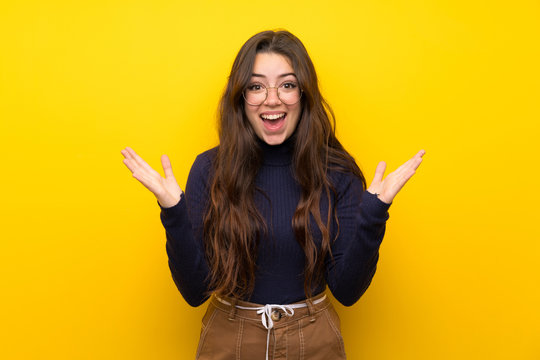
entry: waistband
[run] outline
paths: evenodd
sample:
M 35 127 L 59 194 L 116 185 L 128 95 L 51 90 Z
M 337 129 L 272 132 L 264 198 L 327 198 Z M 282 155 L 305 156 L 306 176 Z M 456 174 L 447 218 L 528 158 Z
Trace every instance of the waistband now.
M 229 320 L 234 321 L 236 316 L 250 320 L 260 321 L 267 331 L 266 360 L 268 360 L 269 343 L 271 330 L 276 327 L 284 326 L 291 322 L 309 316 L 312 323 L 316 320 L 315 314 L 327 308 L 331 303 L 324 292 L 315 296 L 296 303 L 283 305 L 277 304 L 267 304 L 265 305 L 243 301 L 228 297 L 219 297 L 214 294 L 211 299 L 211 304 L 221 310 L 229 313 Z
M 323 292 L 310 298 L 291 304 L 261 304 L 243 301 L 228 297 L 221 297 L 214 294 L 211 298 L 211 304 L 223 311 L 229 313 L 229 320 L 234 320 L 235 317 L 251 320 L 260 321 L 265 328 L 282 326 L 291 321 L 295 321 L 302 317 L 308 316 L 313 317 L 309 320 L 314 321 L 313 315 L 325 309 L 331 304 L 326 294 Z M 267 314 L 266 326 L 262 316 L 263 313 Z M 269 326 L 271 322 L 275 326 Z

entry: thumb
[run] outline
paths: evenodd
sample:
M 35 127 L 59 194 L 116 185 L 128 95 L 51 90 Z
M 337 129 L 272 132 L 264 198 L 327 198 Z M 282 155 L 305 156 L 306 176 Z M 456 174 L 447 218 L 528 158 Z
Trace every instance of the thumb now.
M 167 155 L 165 155 L 165 154 L 161 156 L 161 161 L 165 176 L 165 178 L 174 178 L 174 176 L 171 165 L 170 161 Z
M 372 183 L 376 184 L 382 182 L 383 177 L 386 169 L 386 163 L 383 161 L 381 161 L 377 166 L 374 177 Z

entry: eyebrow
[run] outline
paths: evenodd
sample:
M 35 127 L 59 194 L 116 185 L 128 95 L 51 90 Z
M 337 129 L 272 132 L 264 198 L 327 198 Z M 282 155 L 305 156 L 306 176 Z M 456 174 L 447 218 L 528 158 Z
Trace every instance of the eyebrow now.
M 284 73 L 286 74 L 282 74 L 277 77 L 280 78 L 281 78 L 291 75 L 296 77 L 295 73 Z M 261 77 L 266 78 L 266 76 L 262 74 L 254 73 L 253 72 L 252 77 Z

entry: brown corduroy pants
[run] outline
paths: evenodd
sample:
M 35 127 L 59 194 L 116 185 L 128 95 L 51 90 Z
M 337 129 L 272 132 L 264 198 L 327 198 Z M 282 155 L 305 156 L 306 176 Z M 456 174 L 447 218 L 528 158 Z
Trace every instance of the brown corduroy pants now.
M 263 324 L 261 316 L 256 310 L 239 309 L 234 305 L 252 308 L 263 307 L 264 305 L 224 298 L 220 299 L 213 295 L 208 306 L 207 312 L 203 318 L 200 339 L 196 359 L 201 360 L 264 360 L 268 350 L 268 359 L 275 360 L 282 359 L 307 360 L 346 359 L 343 341 L 341 334 L 339 317 L 328 299 L 314 304 L 317 300 L 322 298 L 325 294 L 320 294 L 303 302 L 309 306 L 294 309 L 294 315 L 288 317 L 283 309 L 274 308 L 271 318 L 274 326 L 269 331 Z

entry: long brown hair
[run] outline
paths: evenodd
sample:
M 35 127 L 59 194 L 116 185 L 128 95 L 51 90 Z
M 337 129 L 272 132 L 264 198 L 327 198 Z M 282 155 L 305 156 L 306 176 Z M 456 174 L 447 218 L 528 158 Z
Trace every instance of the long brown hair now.
M 218 127 L 220 143 L 213 164 L 213 176 L 210 186 L 210 199 L 204 222 L 204 241 L 206 254 L 210 269 L 210 289 L 220 295 L 244 298 L 253 292 L 256 266 L 256 256 L 260 238 L 268 229 L 254 202 L 255 179 L 262 162 L 262 153 L 257 141 L 257 137 L 244 112 L 244 100 L 242 94 L 250 80 L 256 55 L 262 52 L 281 54 L 290 61 L 302 90 L 302 110 L 295 134 L 292 164 L 295 177 L 302 190 L 301 196 L 292 220 L 292 226 L 297 240 L 305 253 L 304 290 L 307 297 L 311 296 L 312 286 L 322 279 L 325 258 L 331 255 L 331 242 L 337 237 L 339 226 L 332 240 L 329 228 L 333 217 L 337 224 L 335 205 L 330 203 L 335 191 L 328 177 L 328 170 L 334 170 L 352 173 L 359 177 L 366 189 L 364 176 L 352 158 L 335 137 L 335 119 L 333 111 L 321 95 L 314 66 L 305 48 L 299 39 L 287 31 L 264 31 L 253 36 L 242 46 L 233 64 L 226 89 L 220 101 Z M 321 234 L 321 244 L 319 250 L 310 230 L 310 216 L 312 216 Z M 328 199 L 328 214 L 320 214 L 320 198 Z

